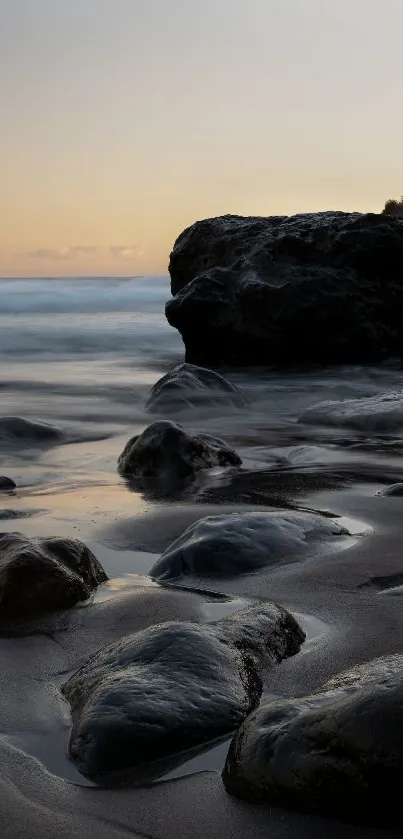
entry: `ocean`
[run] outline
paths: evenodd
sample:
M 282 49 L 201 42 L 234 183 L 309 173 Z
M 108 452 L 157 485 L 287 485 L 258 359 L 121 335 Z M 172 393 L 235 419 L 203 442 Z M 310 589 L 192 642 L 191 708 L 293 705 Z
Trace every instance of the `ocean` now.
M 151 420 L 144 410 L 144 403 L 151 386 L 174 365 L 184 360 L 184 350 L 180 336 L 165 320 L 164 305 L 170 294 L 168 277 L 141 277 L 132 279 L 6 280 L 0 281 L 0 385 L 2 414 L 42 420 L 57 425 L 77 440 L 93 441 L 137 433 Z M 249 460 L 276 468 L 326 470 L 331 463 L 342 468 L 361 464 L 366 474 L 386 456 L 393 471 L 393 444 L 399 445 L 403 428 L 403 397 L 401 393 L 401 364 L 391 363 L 375 366 L 347 366 L 325 369 L 259 370 L 224 371 L 227 376 L 246 390 L 252 398 L 252 411 L 234 414 L 233 409 L 207 410 L 186 419 L 192 427 L 216 432 L 245 451 Z M 328 424 L 300 423 L 301 417 L 308 408 L 328 400 L 350 400 L 364 397 L 376 399 L 367 412 L 349 425 L 331 418 Z M 3 454 L 3 471 L 28 458 L 32 465 L 32 452 L 13 450 Z M 382 404 L 383 394 L 394 394 L 393 416 L 389 404 Z M 74 480 L 74 466 L 69 475 L 63 474 L 63 480 Z M 117 480 L 113 469 L 110 479 Z M 359 455 L 364 447 L 365 457 Z

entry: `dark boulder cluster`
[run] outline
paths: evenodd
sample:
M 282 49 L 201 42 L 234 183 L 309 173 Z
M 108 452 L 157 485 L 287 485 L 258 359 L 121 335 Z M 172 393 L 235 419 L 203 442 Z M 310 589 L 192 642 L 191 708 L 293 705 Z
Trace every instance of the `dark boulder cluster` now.
M 147 482 L 157 480 L 168 492 L 182 482 L 192 478 L 200 471 L 217 467 L 237 467 L 243 463 L 236 451 L 219 438 L 203 432 L 194 433 L 172 420 L 164 418 L 151 423 L 142 433 L 129 439 L 118 460 L 118 472 L 127 479 Z M 185 363 L 176 366 L 153 386 L 145 407 L 149 413 L 164 415 L 186 413 L 197 408 L 230 408 L 239 409 L 249 404 L 246 395 L 237 387 L 213 371 Z
M 187 622 L 173 622 L 157 625 L 120 640 L 95 656 L 63 686 L 63 693 L 72 706 L 73 724 L 68 751 L 82 773 L 95 779 L 128 769 L 134 772 L 143 765 L 186 750 L 234 731 L 258 703 L 261 692 L 261 670 L 270 668 L 283 659 L 297 653 L 305 636 L 295 619 L 281 607 L 267 603 L 244 610 L 214 624 L 200 625 Z
M 316 364 L 373 361 L 402 354 L 401 321 L 403 306 L 403 223 L 387 215 L 334 212 L 324 212 L 291 216 L 253 217 L 224 216 L 197 222 L 182 233 L 174 245 L 169 266 L 173 298 L 167 303 L 166 312 L 169 323 L 180 331 L 186 348 L 186 360 L 191 363 L 213 365 L 226 363 L 239 366 L 312 362 Z

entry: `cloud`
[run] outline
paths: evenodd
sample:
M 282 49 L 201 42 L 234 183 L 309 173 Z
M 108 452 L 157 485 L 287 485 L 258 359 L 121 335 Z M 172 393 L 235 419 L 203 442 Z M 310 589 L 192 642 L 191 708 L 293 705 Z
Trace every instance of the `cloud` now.
M 132 259 L 141 256 L 143 251 L 142 246 L 137 244 L 138 245 L 114 245 L 110 247 L 110 252 L 115 258 Z
M 64 260 L 74 259 L 76 257 L 93 254 L 97 252 L 97 248 L 94 246 L 65 246 L 58 248 L 39 248 L 33 251 L 27 252 L 23 255 L 29 258 L 39 259 Z

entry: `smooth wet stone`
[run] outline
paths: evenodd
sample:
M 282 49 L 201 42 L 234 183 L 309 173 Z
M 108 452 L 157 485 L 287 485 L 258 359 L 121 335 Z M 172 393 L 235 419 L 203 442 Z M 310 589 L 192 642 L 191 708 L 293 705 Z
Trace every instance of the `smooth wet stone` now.
M 20 533 L 0 533 L 0 621 L 10 622 L 74 606 L 77 602 L 86 600 L 99 583 L 106 581 L 107 577 L 101 565 L 89 549 L 79 540 L 65 538 L 32 539 Z
M 63 434 L 61 430 L 49 424 L 19 417 L 9 416 L 0 417 L 0 445 L 11 444 L 18 443 L 19 446 L 30 445 L 41 445 L 61 442 L 63 439 Z
M 174 244 L 169 267 L 173 297 L 166 305 L 167 320 L 181 333 L 186 349 L 186 360 L 197 364 L 212 365 L 224 362 L 235 365 L 293 364 L 306 361 L 320 364 L 371 361 L 401 355 L 401 307 L 403 303 L 403 225 L 400 220 L 380 214 L 366 214 L 329 211 L 291 216 L 245 217 L 230 215 L 200 221 L 183 231 Z
M 337 676 L 325 684 L 318 693 L 293 699 L 282 699 L 261 707 L 248 718 L 233 738 L 223 775 L 226 790 L 243 799 L 272 806 L 318 813 L 335 819 L 365 824 L 396 825 L 401 827 L 402 820 L 399 790 L 403 769 L 403 654 L 398 654 L 369 662 Z
M 244 407 L 248 402 L 247 398 L 239 388 L 214 371 L 187 363 L 183 363 L 176 366 L 154 385 L 146 404 L 146 409 L 151 413 L 166 414 L 201 407 L 233 407 L 237 408 Z
M 380 495 L 388 497 L 403 497 L 403 483 L 396 483 L 385 488 L 380 494 Z
M 6 492 L 11 491 L 16 488 L 16 484 L 13 480 L 9 478 L 4 476 L 0 476 L 0 492 Z
M 206 517 L 191 525 L 164 553 L 151 569 L 150 574 L 154 579 L 169 580 L 192 576 L 207 576 L 228 577 L 249 573 L 261 568 L 294 561 L 305 556 L 309 547 L 349 536 L 348 531 L 332 520 L 315 514 L 292 512 L 247 512 Z
M 293 617 L 282 608 L 266 602 L 237 613 L 214 624 L 200 625 L 187 622 L 172 622 L 158 625 L 124 638 L 108 647 L 95 656 L 64 685 L 62 691 L 71 704 L 73 723 L 68 752 L 82 773 L 92 777 L 99 777 L 124 770 L 135 769 L 143 764 L 178 753 L 233 731 L 257 704 L 261 693 L 261 668 L 268 669 L 285 658 L 298 652 L 305 635 Z
M 303 412 L 298 421 L 305 424 L 350 429 L 368 434 L 383 434 L 394 433 L 403 429 L 403 391 L 388 392 L 374 396 L 347 400 L 328 401 L 313 405 Z
M 153 422 L 140 436 L 133 437 L 129 440 L 118 460 L 118 470 L 123 475 L 144 478 L 158 478 L 163 480 L 184 479 L 194 475 L 197 471 L 217 466 L 239 466 L 242 462 L 238 454 L 221 440 L 207 434 L 193 434 L 178 424 L 167 420 Z

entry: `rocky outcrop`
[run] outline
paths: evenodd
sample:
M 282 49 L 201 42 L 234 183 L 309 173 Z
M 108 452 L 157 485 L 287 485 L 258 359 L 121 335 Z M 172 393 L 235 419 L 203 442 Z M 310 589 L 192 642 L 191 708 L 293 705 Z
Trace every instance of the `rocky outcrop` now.
M 249 402 L 241 390 L 216 372 L 191 364 L 183 363 L 176 366 L 154 385 L 146 404 L 146 408 L 150 413 L 161 414 L 173 413 L 183 410 L 204 407 L 223 407 L 227 410 L 229 406 L 239 408 L 243 407 Z
M 57 610 L 70 608 L 80 601 L 86 600 L 97 586 L 108 578 L 96 558 L 86 546 L 78 540 L 57 538 L 39 539 L 32 539 L 20 533 L 0 533 L 0 622 L 11 622 Z
M 187 362 L 214 365 L 225 362 L 235 365 L 308 362 L 329 363 L 376 360 L 402 354 L 401 319 L 403 308 L 403 221 L 384 215 L 332 212 L 282 217 L 250 217 L 224 216 L 198 222 L 183 232 L 175 243 L 169 266 L 173 299 L 167 303 L 166 312 L 169 323 L 180 331 L 185 344 Z
M 207 434 L 193 434 L 176 423 L 165 419 L 153 423 L 144 430 L 142 434 L 129 440 L 118 460 L 118 469 L 121 474 L 128 477 L 155 478 L 167 482 L 189 478 L 200 470 L 218 466 L 239 466 L 242 462 L 238 454 L 221 440 Z
M 398 791 L 403 768 L 403 655 L 397 655 L 368 662 L 329 681 L 318 693 L 294 699 L 282 699 L 260 708 L 248 718 L 233 738 L 223 775 L 227 791 L 248 801 L 303 811 L 312 811 L 337 819 L 365 824 L 396 825 L 401 827 L 401 805 Z
M 12 416 L 4 416 L 0 418 L 0 445 L 18 443 L 19 446 L 38 445 L 47 445 L 63 441 L 63 434 L 61 430 L 49 424 L 45 423 Z
M 61 690 L 72 706 L 73 723 L 68 752 L 82 773 L 92 777 L 101 777 L 175 754 L 233 731 L 257 704 L 261 691 L 260 669 L 272 666 L 298 651 L 305 635 L 293 617 L 283 609 L 272 604 L 263 604 L 237 613 L 226 619 L 206 626 L 185 622 L 172 622 L 158 625 L 124 638 L 103 650 L 89 661 Z
M 249 512 L 207 517 L 190 526 L 163 554 L 150 571 L 150 575 L 156 580 L 172 580 L 191 576 L 230 577 L 252 572 L 260 568 L 273 566 L 306 557 L 308 550 L 320 542 L 322 552 L 326 542 L 340 542 L 341 538 L 348 536 L 348 531 L 330 519 L 314 514 L 294 512 Z
M 15 482 L 11 479 L 7 477 L 3 476 L 0 476 L 0 492 L 8 492 L 13 490 L 17 487 L 16 486 Z

